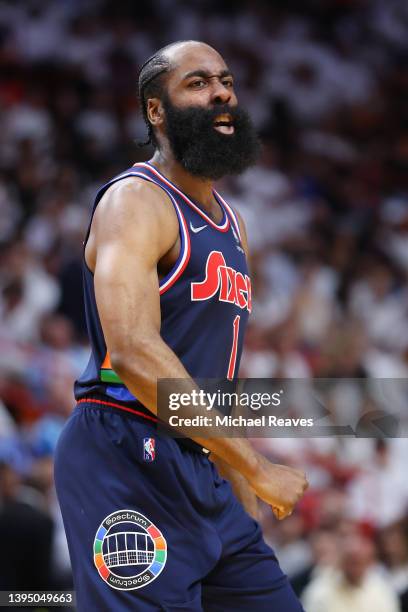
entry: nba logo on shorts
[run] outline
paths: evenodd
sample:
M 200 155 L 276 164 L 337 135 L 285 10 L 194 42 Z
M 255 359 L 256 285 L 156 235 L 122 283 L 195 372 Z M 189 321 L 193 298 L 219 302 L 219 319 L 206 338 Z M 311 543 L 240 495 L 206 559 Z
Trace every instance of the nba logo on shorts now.
M 144 438 L 143 442 L 144 456 L 144 460 L 148 462 L 150 462 L 154 461 L 155 457 L 155 439 L 153 438 Z

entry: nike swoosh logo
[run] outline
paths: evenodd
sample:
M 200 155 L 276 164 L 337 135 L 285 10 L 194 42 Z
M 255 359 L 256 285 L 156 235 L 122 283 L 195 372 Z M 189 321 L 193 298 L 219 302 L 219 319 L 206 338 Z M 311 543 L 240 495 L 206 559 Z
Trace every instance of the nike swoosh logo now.
M 209 226 L 207 224 L 199 227 L 194 227 L 190 220 L 190 228 L 193 233 L 198 233 L 207 227 Z

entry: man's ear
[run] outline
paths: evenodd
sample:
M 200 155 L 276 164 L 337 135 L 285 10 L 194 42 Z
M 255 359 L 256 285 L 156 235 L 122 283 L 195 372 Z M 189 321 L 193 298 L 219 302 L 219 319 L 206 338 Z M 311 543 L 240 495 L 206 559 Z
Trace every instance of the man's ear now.
M 162 105 L 162 101 L 157 97 L 155 98 L 149 98 L 147 101 L 147 106 L 146 110 L 148 119 L 151 125 L 156 127 L 162 124 L 164 119 L 164 110 Z

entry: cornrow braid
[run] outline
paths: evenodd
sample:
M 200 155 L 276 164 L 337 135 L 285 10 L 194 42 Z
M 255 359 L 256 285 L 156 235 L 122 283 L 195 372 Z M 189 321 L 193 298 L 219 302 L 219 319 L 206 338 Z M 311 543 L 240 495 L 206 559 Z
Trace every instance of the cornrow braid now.
M 177 41 L 162 48 L 144 62 L 139 72 L 138 87 L 139 97 L 141 104 L 143 117 L 147 127 L 148 133 L 148 140 L 139 144 L 139 146 L 145 146 L 151 144 L 157 148 L 158 143 L 152 126 L 147 115 L 147 99 L 154 97 L 161 97 L 164 92 L 164 81 L 163 76 L 171 70 L 172 65 L 167 53 L 170 48 L 189 41 Z

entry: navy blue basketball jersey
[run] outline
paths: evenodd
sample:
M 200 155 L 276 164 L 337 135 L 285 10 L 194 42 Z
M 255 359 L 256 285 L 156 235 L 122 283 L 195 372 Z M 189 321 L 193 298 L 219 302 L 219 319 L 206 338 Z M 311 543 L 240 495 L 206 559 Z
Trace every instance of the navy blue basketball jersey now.
M 251 286 L 245 254 L 241 242 L 240 228 L 234 211 L 214 189 L 214 195 L 223 212 L 222 220 L 217 224 L 192 200 L 148 162 L 137 164 L 114 178 L 102 187 L 96 195 L 92 216 L 102 196 L 112 184 L 126 178 L 133 177 L 151 182 L 160 187 L 172 203 L 178 218 L 181 246 L 178 258 L 174 266 L 159 282 L 161 315 L 161 337 L 175 353 L 193 378 L 213 378 L 233 380 L 238 371 L 245 329 L 251 306 Z M 89 362 L 84 372 L 75 384 L 75 396 L 79 400 L 93 393 L 102 394 L 119 402 L 138 403 L 137 399 L 126 387 L 112 368 L 96 304 L 93 275 L 84 260 L 83 268 L 86 321 L 92 350 Z

